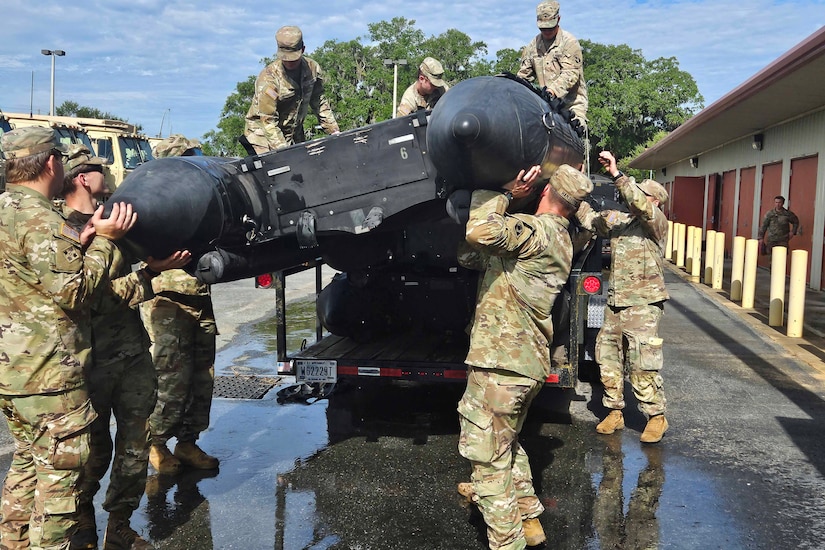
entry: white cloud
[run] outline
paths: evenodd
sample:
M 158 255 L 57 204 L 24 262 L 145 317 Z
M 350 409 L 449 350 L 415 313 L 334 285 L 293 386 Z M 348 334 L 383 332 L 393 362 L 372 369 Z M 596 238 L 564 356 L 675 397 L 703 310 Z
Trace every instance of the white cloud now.
M 327 40 L 349 40 L 368 35 L 368 24 L 401 16 L 413 20 L 427 37 L 455 28 L 487 44 L 490 57 L 502 48 L 519 48 L 535 35 L 535 0 L 458 0 L 451 2 L 383 0 L 290 3 L 255 0 L 232 5 L 219 0 L 129 0 L 89 0 L 75 5 L 49 0 L 34 3 L 21 0 L 4 1 L 4 44 L 0 59 L 0 109 L 28 112 L 34 70 L 34 111 L 48 111 L 51 61 L 40 54 L 41 48 L 64 49 L 68 55 L 56 59 L 56 104 L 68 99 L 117 114 L 143 126 L 148 133 L 156 133 L 168 108 L 174 130 L 197 138 L 215 126 L 225 100 L 239 82 L 260 71 L 260 59 L 275 52 L 274 32 L 282 25 L 294 24 L 302 27 L 309 52 Z M 562 26 L 582 39 L 611 44 L 625 43 L 649 57 L 677 57 L 681 68 L 693 74 L 707 103 L 718 99 L 825 24 L 825 0 L 614 0 L 598 3 L 582 0 L 562 0 Z

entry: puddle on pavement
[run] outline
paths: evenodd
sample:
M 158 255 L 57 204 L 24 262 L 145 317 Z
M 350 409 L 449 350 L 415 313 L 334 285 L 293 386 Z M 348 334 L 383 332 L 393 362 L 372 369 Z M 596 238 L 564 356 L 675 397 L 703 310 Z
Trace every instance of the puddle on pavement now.
M 275 316 L 239 328 L 238 333 L 231 342 L 216 354 L 216 374 L 221 375 L 241 374 L 254 375 L 272 375 L 277 373 L 277 325 Z M 316 330 L 316 317 L 314 297 L 287 302 L 287 349 L 290 355 L 300 350 L 303 345 L 311 345 L 315 342 Z
M 133 518 L 133 526 L 161 548 L 325 549 L 376 548 L 424 548 L 479 549 L 487 547 L 484 523 L 475 509 L 463 506 L 454 485 L 469 478 L 469 465 L 457 452 L 458 424 L 454 408 L 463 388 L 445 385 L 434 388 L 398 383 L 388 386 L 368 385 L 359 390 L 339 393 L 312 405 L 276 403 L 273 390 L 261 400 L 214 399 L 210 429 L 202 435 L 200 446 L 221 459 L 220 473 L 187 472 L 176 478 L 150 475 L 146 497 Z M 587 423 L 550 422 L 539 413 L 525 427 L 522 440 L 531 458 L 535 486 L 547 511 L 540 517 L 548 538 L 557 549 L 652 548 L 753 548 L 731 508 L 735 507 L 717 479 L 722 474 L 702 468 L 702 463 L 661 446 L 642 447 L 630 429 L 612 439 L 596 436 Z M 238 335 L 219 355 L 216 371 L 241 367 L 253 373 L 275 373 L 275 320 L 265 320 L 241 329 Z M 289 348 L 296 351 L 304 338 L 315 339 L 314 300 L 291 302 Z M 106 517 L 101 507 L 107 480 L 95 500 L 101 529 Z

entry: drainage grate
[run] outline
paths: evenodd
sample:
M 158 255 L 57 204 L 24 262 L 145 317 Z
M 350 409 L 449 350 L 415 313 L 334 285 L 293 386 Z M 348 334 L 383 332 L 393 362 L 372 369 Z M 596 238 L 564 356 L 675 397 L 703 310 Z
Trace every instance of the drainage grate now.
M 245 375 L 241 376 L 236 375 L 234 376 L 216 376 L 214 381 L 213 396 L 225 398 L 244 399 L 260 399 L 279 382 L 280 378 L 276 377 L 261 377 Z

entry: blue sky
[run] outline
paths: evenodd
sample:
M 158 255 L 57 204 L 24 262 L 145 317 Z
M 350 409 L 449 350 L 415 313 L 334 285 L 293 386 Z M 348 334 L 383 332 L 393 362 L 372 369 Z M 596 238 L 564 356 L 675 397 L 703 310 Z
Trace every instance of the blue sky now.
M 56 105 L 69 100 L 108 111 L 142 125 L 146 134 L 177 132 L 196 138 L 215 127 L 226 98 L 240 81 L 261 70 L 260 59 L 275 52 L 274 32 L 282 25 L 300 25 L 309 52 L 331 38 L 343 41 L 367 35 L 367 24 L 402 16 L 413 20 L 428 37 L 455 28 L 487 44 L 491 57 L 501 48 L 520 48 L 535 35 L 535 0 L 455 0 L 451 1 L 347 0 L 296 2 L 250 0 L 243 2 L 208 0 L 86 0 L 79 2 L 4 0 L 2 11 L 2 44 L 0 48 L 0 109 L 9 112 L 28 112 L 31 102 L 35 112 L 49 112 L 51 58 L 41 55 L 40 49 L 63 49 L 67 56 L 56 58 Z M 677 57 L 681 68 L 693 74 L 708 106 L 825 25 L 825 0 L 611 0 L 607 1 L 561 0 L 561 26 L 579 37 L 606 44 L 625 44 L 642 51 L 646 58 Z

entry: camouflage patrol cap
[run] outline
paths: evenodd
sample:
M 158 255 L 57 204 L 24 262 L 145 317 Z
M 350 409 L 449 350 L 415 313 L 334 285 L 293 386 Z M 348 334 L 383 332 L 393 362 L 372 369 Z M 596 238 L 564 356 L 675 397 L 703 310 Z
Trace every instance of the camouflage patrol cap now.
M 543 2 L 537 5 L 537 23 L 539 29 L 550 29 L 556 27 L 559 21 L 559 14 L 560 6 L 558 2 L 554 0 Z
M 429 80 L 432 85 L 440 88 L 446 86 L 443 77 L 444 70 L 442 64 L 434 58 L 430 57 L 426 57 L 422 62 L 419 68 L 423 75 Z
M 97 165 L 101 166 L 109 163 L 108 160 L 102 157 L 94 156 L 86 145 L 82 144 L 73 144 L 68 147 L 68 155 L 64 162 L 66 173 L 70 172 L 79 166 L 88 165 Z
M 578 208 L 579 204 L 589 195 L 593 188 L 592 181 L 585 174 L 569 165 L 563 164 L 554 172 L 550 178 L 550 184 L 557 193 L 568 203 L 574 208 Z
M 173 134 L 168 137 L 159 143 L 153 148 L 152 153 L 154 158 L 163 158 L 168 157 L 183 156 L 186 151 L 200 146 L 200 142 L 195 139 L 189 139 L 181 134 Z
M 665 205 L 669 197 L 665 188 L 660 184 L 654 180 L 650 179 L 645 179 L 640 183 L 636 183 L 637 187 L 645 194 L 653 197 L 659 201 L 660 205 Z
M 278 46 L 277 57 L 284 61 L 296 61 L 300 59 L 303 53 L 304 45 L 300 28 L 296 26 L 283 26 L 276 33 L 276 39 Z
M 18 159 L 55 149 L 65 155 L 67 146 L 59 142 L 59 138 L 51 128 L 35 126 L 16 129 L 5 133 L 0 138 L 0 147 L 6 159 Z

